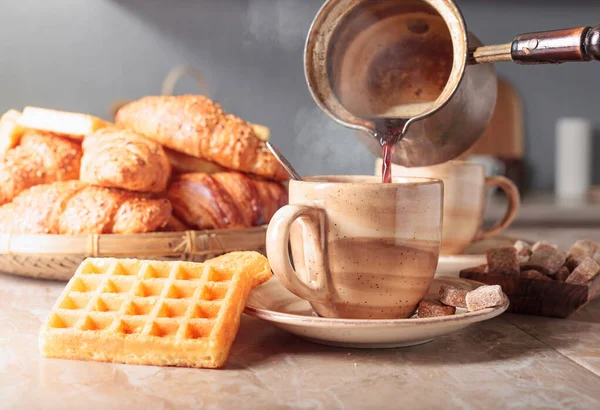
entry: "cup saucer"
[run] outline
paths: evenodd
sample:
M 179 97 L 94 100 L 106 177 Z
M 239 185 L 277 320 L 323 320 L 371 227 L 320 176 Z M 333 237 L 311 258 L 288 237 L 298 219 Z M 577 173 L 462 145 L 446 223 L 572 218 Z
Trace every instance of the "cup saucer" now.
M 456 255 L 440 256 L 438 260 L 438 264 L 435 275 L 436 278 L 445 277 L 458 277 L 461 270 L 481 265 L 487 263 L 486 254 L 482 254 L 480 255 Z
M 267 282 L 252 291 L 247 302 L 245 313 L 259 318 L 287 332 L 316 343 L 337 346 L 357 348 L 386 348 L 411 346 L 426 343 L 438 337 L 460 330 L 471 324 L 493 318 L 504 312 L 509 307 L 508 297 L 501 306 L 468 313 L 463 309 L 457 309 L 456 315 L 430 318 L 386 319 L 373 320 L 324 318 L 317 316 L 309 303 L 288 291 L 275 276 Z M 478 282 L 452 277 L 435 277 L 427 295 L 436 297 L 440 286 L 444 284 L 460 286 L 470 290 L 482 285 Z

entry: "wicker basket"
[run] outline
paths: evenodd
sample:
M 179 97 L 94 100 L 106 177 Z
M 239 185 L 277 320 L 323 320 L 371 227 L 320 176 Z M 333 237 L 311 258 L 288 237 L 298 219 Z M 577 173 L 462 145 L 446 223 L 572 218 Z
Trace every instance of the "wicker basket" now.
M 74 236 L 56 235 L 18 235 L 0 234 L 0 272 L 36 278 L 59 280 L 69 280 L 85 257 L 109 257 L 196 261 L 200 262 L 221 254 L 238 250 L 254 250 L 265 254 L 266 225 L 255 228 L 176 232 L 167 232 L 127 235 L 118 235 L 102 234 Z M 175 66 L 169 73 L 162 84 L 161 95 L 173 95 L 176 83 L 185 75 L 194 79 L 203 94 L 209 96 L 210 92 L 206 79 L 197 68 L 185 65 Z M 125 100 L 117 100 L 110 106 L 113 118 L 119 108 L 131 101 Z
M 246 229 L 240 229 L 153 233 L 129 235 L 119 235 L 101 234 L 77 236 L 53 235 L 16 235 L 0 234 L 0 272 L 30 277 L 58 280 L 69 280 L 81 262 L 87 257 L 109 257 L 196 261 L 200 262 L 223 253 L 239 250 L 254 250 L 265 254 L 266 226 Z

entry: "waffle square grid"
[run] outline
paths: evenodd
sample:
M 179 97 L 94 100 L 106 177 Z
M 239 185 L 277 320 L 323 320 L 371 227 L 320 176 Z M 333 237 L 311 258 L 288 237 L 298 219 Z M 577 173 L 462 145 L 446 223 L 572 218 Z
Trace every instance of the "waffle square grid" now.
M 219 367 L 224 364 L 238 329 L 240 319 L 252 282 L 252 276 L 242 269 L 226 269 L 206 263 L 147 261 L 133 259 L 89 258 L 83 262 L 57 301 L 40 334 L 40 346 L 43 356 L 51 357 L 117 362 L 135 364 L 170 365 L 192 367 Z

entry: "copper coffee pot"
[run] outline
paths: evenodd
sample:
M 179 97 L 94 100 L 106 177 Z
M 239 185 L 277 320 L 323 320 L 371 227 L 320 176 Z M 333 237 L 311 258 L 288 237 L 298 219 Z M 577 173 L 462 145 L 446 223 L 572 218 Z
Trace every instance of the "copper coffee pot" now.
M 496 99 L 496 74 L 492 62 L 511 61 L 522 64 L 559 63 L 571 61 L 600 60 L 600 26 L 522 34 L 509 44 L 485 46 L 468 31 L 460 11 L 453 0 L 327 0 L 312 23 L 305 47 L 305 74 L 311 94 L 319 106 L 333 119 L 345 126 L 362 131 L 364 141 L 374 154 L 381 155 L 381 144 L 369 134 L 375 129 L 373 119 L 408 120 L 404 125 L 405 137 L 395 146 L 392 162 L 406 166 L 425 166 L 445 162 L 462 154 L 481 136 L 492 116 Z

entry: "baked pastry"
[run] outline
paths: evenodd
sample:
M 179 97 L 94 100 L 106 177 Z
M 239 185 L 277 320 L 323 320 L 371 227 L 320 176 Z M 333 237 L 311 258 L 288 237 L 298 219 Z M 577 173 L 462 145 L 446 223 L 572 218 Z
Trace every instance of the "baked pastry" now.
M 171 164 L 173 172 L 180 173 L 200 172 L 213 173 L 227 171 L 227 169 L 213 162 L 212 162 L 175 151 L 167 148 L 163 148 Z
M 259 198 L 258 202 L 262 205 L 262 213 L 254 225 L 268 224 L 274 214 L 282 207 L 288 203 L 288 198 L 287 189 L 280 184 L 258 179 L 253 179 L 254 184 Z M 245 203 L 238 204 L 243 207 Z
M 131 259 L 89 258 L 83 262 L 58 299 L 40 331 L 40 353 L 46 357 L 102 361 L 118 363 L 205 368 L 218 368 L 224 365 L 237 332 L 249 292 L 256 278 L 271 275 L 267 258 L 256 252 L 233 252 L 223 256 L 215 264 L 174 261 L 155 261 Z
M 85 136 L 90 135 L 99 129 L 110 125 L 111 124 L 99 118 L 85 114 L 61 111 L 55 110 L 28 106 L 24 108 L 23 112 L 19 117 L 18 122 L 22 127 L 32 129 L 54 133 L 78 140 L 83 140 Z
M 251 227 L 268 223 L 276 210 L 287 203 L 287 194 L 285 190 L 279 183 L 267 181 L 259 181 L 237 172 L 224 172 L 215 174 L 199 173 L 191 173 L 176 175 L 167 193 L 167 198 L 171 201 L 175 216 L 182 220 L 185 224 L 196 229 L 217 229 Z
M 167 223 L 161 230 L 167 232 L 181 232 L 185 231 L 189 229 L 185 224 L 173 215 L 169 218 L 169 219 Z
M 245 270 L 249 273 L 252 278 L 252 289 L 253 289 L 269 280 L 273 275 L 269 265 L 268 264 L 268 260 L 257 252 L 253 251 L 245 251 L 243 252 L 230 252 L 208 260 L 204 262 L 205 265 L 209 265 L 216 268 L 220 271 L 229 269 L 233 266 L 245 267 Z
M 40 184 L 77 179 L 79 175 L 80 163 L 82 154 L 80 144 L 74 141 L 48 133 L 29 130 L 22 136 L 20 145 L 7 151 L 0 163 L 0 205 L 11 201 L 14 197 L 27 188 Z
M 258 138 L 264 141 L 268 141 L 270 138 L 270 129 L 266 126 L 258 124 L 251 124 L 255 134 Z M 110 112 L 112 113 L 112 117 L 115 118 L 120 108 L 121 108 L 132 101 L 126 100 L 121 99 L 117 100 L 111 104 Z
M 80 181 L 70 181 L 36 186 L 24 191 L 13 199 L 13 201 L 0 207 L 0 232 L 15 234 L 64 234 L 68 235 L 114 233 L 124 234 L 153 232 L 166 225 L 172 213 L 171 204 L 165 199 L 154 199 L 141 194 L 114 189 L 92 186 Z
M 256 136 L 260 139 L 264 141 L 268 141 L 270 138 L 270 129 L 267 127 L 263 125 L 257 124 L 251 124 L 252 127 Z
M 0 117 L 0 159 L 4 157 L 8 150 L 17 146 L 24 131 L 23 127 L 18 124 L 18 120 L 21 114 L 18 110 L 9 110 Z
M 154 140 L 171 149 L 196 157 L 211 161 L 229 169 L 255 174 L 269 179 L 280 180 L 288 179 L 287 173 L 268 149 L 264 141 L 257 136 L 251 124 L 235 116 L 226 114 L 220 105 L 203 96 L 185 95 L 183 96 L 149 96 L 123 106 L 117 113 L 116 123 Z
M 85 139 L 82 146 L 84 153 L 81 163 L 81 180 L 94 185 L 124 189 L 132 191 L 160 193 L 166 190 L 171 171 L 171 166 L 162 146 L 131 131 L 112 127 L 99 130 Z

